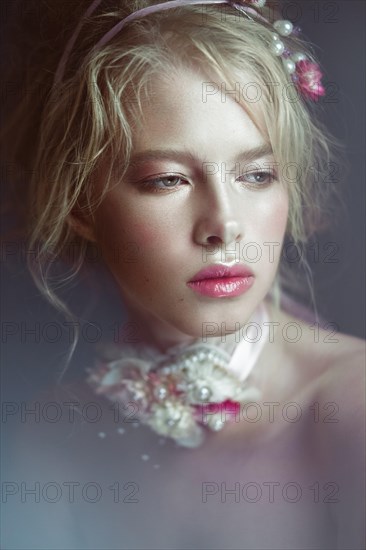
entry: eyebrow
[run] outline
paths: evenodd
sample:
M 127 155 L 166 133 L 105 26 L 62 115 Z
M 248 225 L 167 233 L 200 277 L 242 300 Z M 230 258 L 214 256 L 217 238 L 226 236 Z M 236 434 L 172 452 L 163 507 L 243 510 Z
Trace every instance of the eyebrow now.
M 179 162 L 192 162 L 196 163 L 211 162 L 206 159 L 200 159 L 196 154 L 191 151 L 181 151 L 174 149 L 157 149 L 155 150 L 147 150 L 132 155 L 129 163 L 129 167 L 135 167 L 145 162 L 157 160 L 171 160 Z M 273 155 L 273 151 L 271 145 L 267 143 L 250 149 L 249 149 L 239 154 L 239 155 L 232 159 L 234 162 L 243 161 L 249 162 L 262 157 Z

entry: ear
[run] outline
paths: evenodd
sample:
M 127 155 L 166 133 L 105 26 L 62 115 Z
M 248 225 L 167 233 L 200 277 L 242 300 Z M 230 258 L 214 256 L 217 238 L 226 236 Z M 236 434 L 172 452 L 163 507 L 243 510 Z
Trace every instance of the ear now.
M 90 242 L 95 242 L 97 241 L 94 230 L 94 225 L 92 217 L 83 213 L 79 207 L 75 207 L 68 216 L 66 221 L 73 231 L 79 236 Z

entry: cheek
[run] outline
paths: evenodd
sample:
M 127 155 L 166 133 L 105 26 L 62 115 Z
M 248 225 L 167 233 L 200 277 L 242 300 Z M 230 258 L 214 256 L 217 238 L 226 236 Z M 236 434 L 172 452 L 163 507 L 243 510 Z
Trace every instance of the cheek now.
M 251 235 L 247 235 L 247 240 L 251 242 L 255 242 L 257 246 L 253 245 L 253 249 L 248 248 L 248 257 L 253 257 L 257 258 L 257 274 L 267 280 L 273 276 L 273 271 L 277 269 L 278 264 L 280 260 L 282 247 L 287 225 L 288 213 L 288 198 L 286 193 L 282 192 L 278 192 L 269 197 L 267 201 L 262 201 L 253 218 L 251 226 L 252 231 Z
M 141 222 L 135 222 L 131 224 L 129 233 L 136 243 L 140 248 L 149 248 L 158 246 L 162 246 L 164 242 L 167 243 L 167 235 L 165 231 L 158 227 L 154 224 L 148 221 Z
M 166 232 L 157 222 L 157 215 L 153 215 L 137 205 L 131 205 L 129 201 L 129 207 L 117 199 L 106 202 L 98 212 L 96 218 L 96 225 L 99 229 L 97 232 L 97 237 L 100 246 L 105 257 L 110 255 L 111 249 L 116 249 L 120 257 L 132 247 L 140 251 L 139 257 L 141 257 L 141 252 L 146 252 L 146 250 L 162 245 L 164 234 L 166 242 Z
M 274 197 L 272 197 L 262 205 L 260 216 L 257 217 L 257 224 L 260 218 L 260 230 L 262 235 L 270 240 L 274 240 L 274 237 L 282 242 L 286 230 L 288 217 L 289 205 L 288 195 L 284 190 L 280 190 Z
M 276 209 L 272 210 L 269 214 L 270 226 L 273 232 L 277 235 L 282 239 L 284 235 L 286 229 L 288 217 L 288 200 L 281 202 Z
M 167 260 L 175 257 L 175 252 L 171 245 L 173 231 L 165 225 L 161 226 L 151 219 L 134 221 L 132 210 L 127 215 L 122 217 L 120 212 L 115 217 L 113 222 L 105 226 L 103 239 L 99 241 L 101 253 L 114 276 L 125 289 L 144 288 L 155 284 L 157 279 L 162 276 L 161 267 Z M 117 224 L 115 219 L 124 221 Z

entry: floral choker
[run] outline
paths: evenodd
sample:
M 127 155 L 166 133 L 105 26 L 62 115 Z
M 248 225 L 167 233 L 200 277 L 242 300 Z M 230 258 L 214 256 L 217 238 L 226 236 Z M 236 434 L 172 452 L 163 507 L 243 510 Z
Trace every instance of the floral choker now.
M 261 351 L 266 339 L 265 309 L 262 305 L 255 315 L 256 322 L 251 321 L 252 327 L 261 321 L 261 338 L 255 342 L 247 331 L 247 338 L 239 342 L 232 356 L 222 347 L 206 343 L 197 343 L 187 346 L 175 346 L 166 354 L 153 358 L 149 346 L 127 346 L 118 350 L 120 356 L 111 361 L 99 360 L 94 368 L 90 370 L 87 381 L 95 392 L 124 405 L 133 403 L 137 410 L 136 416 L 139 421 L 148 426 L 161 436 L 173 438 L 179 446 L 197 447 L 203 443 L 207 430 L 218 431 L 224 427 L 226 422 L 234 421 L 243 405 L 260 398 L 260 391 L 248 383 L 248 377 Z

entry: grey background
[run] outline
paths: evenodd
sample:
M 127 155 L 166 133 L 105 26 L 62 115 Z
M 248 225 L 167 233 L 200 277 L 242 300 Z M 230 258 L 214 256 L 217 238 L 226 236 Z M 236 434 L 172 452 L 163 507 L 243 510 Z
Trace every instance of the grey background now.
M 321 243 L 335 242 L 338 246 L 337 263 L 320 262 L 314 265 L 316 292 L 321 311 L 326 318 L 336 322 L 342 332 L 365 337 L 365 75 L 366 71 L 365 58 L 365 14 L 366 2 L 359 0 L 325 1 L 302 0 L 294 2 L 285 2 L 285 13 L 290 17 L 298 12 L 300 16 L 299 25 L 315 47 L 325 72 L 325 82 L 334 83 L 330 99 L 324 98 L 324 119 L 331 132 L 345 144 L 348 167 L 348 174 L 341 183 L 345 211 L 335 226 L 320 238 L 320 250 L 324 249 Z
M 349 165 L 349 172 L 342 185 L 347 214 L 340 217 L 340 223 L 320 238 L 320 259 L 314 264 L 316 296 L 320 311 L 325 318 L 336 323 L 340 331 L 361 337 L 365 336 L 365 287 L 364 283 L 365 267 L 365 116 L 365 0 L 316 1 L 310 0 L 297 0 L 284 3 L 284 16 L 293 19 L 297 16 L 296 23 L 302 27 L 304 33 L 314 44 L 323 66 L 326 70 L 325 82 L 335 84 L 336 94 L 321 101 L 321 113 L 333 133 L 345 143 Z M 6 336 L 2 330 L 2 373 L 3 390 L 8 400 L 12 397 L 26 397 L 37 392 L 40 387 L 49 385 L 61 368 L 69 346 L 67 333 L 53 343 L 50 336 L 46 342 L 42 337 L 39 342 L 33 334 L 22 334 L 22 327 L 32 328 L 43 327 L 48 323 L 65 321 L 40 296 L 25 269 L 24 254 L 11 257 L 11 261 L 2 262 L 1 282 L 2 304 L 2 329 L 5 323 L 11 323 L 17 334 Z M 76 305 L 96 300 L 93 316 L 104 329 L 103 333 L 108 337 L 113 335 L 113 323 L 123 322 L 124 316 L 115 287 L 107 277 L 103 292 L 103 301 L 98 301 L 98 291 L 87 279 L 71 292 Z M 84 376 L 84 368 L 93 361 L 94 343 L 83 338 L 66 375 L 70 377 Z M 331 242 L 337 244 L 338 250 L 335 263 L 326 262 L 326 245 Z M 12 225 L 12 219 L 6 218 L 2 221 L 4 230 Z M 2 194 L 6 195 L 7 181 L 2 181 Z M 9 258 L 2 247 L 2 260 Z M 92 331 L 87 339 L 92 340 Z

